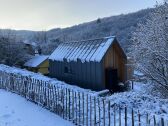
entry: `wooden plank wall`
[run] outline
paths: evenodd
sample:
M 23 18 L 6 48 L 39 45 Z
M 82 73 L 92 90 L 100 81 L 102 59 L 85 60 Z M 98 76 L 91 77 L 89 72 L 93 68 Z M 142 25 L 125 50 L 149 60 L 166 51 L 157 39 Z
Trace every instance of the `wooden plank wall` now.
M 124 56 L 122 55 L 121 48 L 118 46 L 119 45 L 114 43 L 109 49 L 105 56 L 104 61 L 104 69 L 110 68 L 117 69 L 118 71 L 118 73 L 119 81 L 124 82 L 126 77 L 125 76 L 125 70 L 126 70 L 125 68 L 126 60 Z

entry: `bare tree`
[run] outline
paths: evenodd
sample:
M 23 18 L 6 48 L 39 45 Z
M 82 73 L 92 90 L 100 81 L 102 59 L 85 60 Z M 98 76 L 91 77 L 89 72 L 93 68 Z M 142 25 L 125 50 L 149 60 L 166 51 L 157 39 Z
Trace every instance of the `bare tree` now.
M 153 80 L 153 82 L 164 89 L 168 94 L 168 5 L 166 2 L 162 5 L 158 5 L 153 13 L 151 13 L 149 18 L 145 24 L 139 24 L 137 30 L 133 34 L 133 41 L 134 43 L 132 47 L 132 51 L 131 56 L 134 57 L 136 64 L 137 69 L 138 69 L 144 73 L 149 79 Z
M 40 31 L 34 34 L 34 39 L 39 45 L 45 43 L 49 42 L 48 41 L 48 38 L 47 31 Z
M 23 43 L 18 41 L 17 38 L 16 34 L 11 30 L 6 30 L 2 32 L 1 30 L 0 35 L 0 63 L 3 63 L 11 66 L 16 65 L 20 65 L 24 63 L 24 61 L 28 58 L 28 54 L 27 56 L 26 53 L 24 49 L 24 45 Z

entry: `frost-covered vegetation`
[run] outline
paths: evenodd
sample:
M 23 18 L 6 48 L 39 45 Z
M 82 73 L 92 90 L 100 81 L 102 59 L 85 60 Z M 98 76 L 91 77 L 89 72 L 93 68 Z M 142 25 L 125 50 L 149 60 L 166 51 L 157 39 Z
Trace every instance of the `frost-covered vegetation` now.
M 13 65 L 17 65 L 22 66 L 23 62 L 31 57 L 32 53 L 31 55 L 27 52 L 25 52 L 24 46 L 23 42 L 25 41 L 34 42 L 38 44 L 37 49 L 41 48 L 41 52 L 48 55 L 52 53 L 58 45 L 59 44 L 66 41 L 82 40 L 86 39 L 97 38 L 113 35 L 115 35 L 121 44 L 124 49 L 128 52 L 129 48 L 132 43 L 131 39 L 131 33 L 136 30 L 137 24 L 141 22 L 141 24 L 145 22 L 149 14 L 149 13 L 153 11 L 153 9 L 147 9 L 137 12 L 123 15 L 123 14 L 116 16 L 109 17 L 105 18 L 100 18 L 94 21 L 77 25 L 68 28 L 64 28 L 62 29 L 58 28 L 47 31 L 40 31 L 34 32 L 36 31 L 18 30 L 19 31 L 15 30 L 4 29 L 0 30 L 0 54 L 0 63 L 2 63 L 13 66 Z
M 132 42 L 130 39 L 131 37 L 131 33 L 136 30 L 137 24 L 141 22 L 141 23 L 145 22 L 148 17 L 149 13 L 153 11 L 153 9 L 146 9 L 134 13 L 126 14 L 122 14 L 117 16 L 113 16 L 105 18 L 100 18 L 94 21 L 82 24 L 81 24 L 67 28 L 61 29 L 53 29 L 49 31 L 48 32 L 48 37 L 51 39 L 58 40 L 62 42 L 63 41 L 83 40 L 87 39 L 104 37 L 109 36 L 113 36 L 115 35 L 126 52 L 127 51 L 129 50 L 129 46 L 133 43 Z
M 22 41 L 28 41 L 37 43 L 37 49 L 41 48 L 42 53 L 47 55 L 51 54 L 54 50 L 61 42 L 77 40 L 81 40 L 95 38 L 103 37 L 113 35 L 115 35 L 121 44 L 124 49 L 128 52 L 129 48 L 132 43 L 131 39 L 131 34 L 136 28 L 138 23 L 143 22 L 145 22 L 147 17 L 148 17 L 149 13 L 153 11 L 153 9 L 147 9 L 137 12 L 123 15 L 123 14 L 116 16 L 109 17 L 105 18 L 100 18 L 94 21 L 86 23 L 81 24 L 67 28 L 59 29 L 61 28 L 52 29 L 48 31 L 40 31 L 34 32 L 36 31 L 16 30 L 2 29 L 0 33 L 0 44 L 4 46 L 1 47 L 5 47 L 5 50 L 0 50 L 3 54 L 4 55 L 0 55 L 0 62 L 9 65 L 17 65 L 21 66 L 26 59 L 31 57 L 30 56 L 30 55 L 25 52 Z
M 123 48 L 127 51 L 128 51 L 129 47 L 132 43 L 133 42 L 129 39 L 131 38 L 131 33 L 136 30 L 137 24 L 141 22 L 144 23 L 149 14 L 149 13 L 153 11 L 153 9 L 145 9 L 134 13 L 126 14 L 122 14 L 117 16 L 113 16 L 104 18 L 100 18 L 94 21 L 89 22 L 62 29 L 58 28 L 52 29 L 48 31 L 39 31 L 37 32 L 33 31 L 19 30 L 21 31 L 12 30 L 16 35 L 16 36 L 22 40 L 27 40 L 35 42 L 42 48 L 42 52 L 45 54 L 49 54 L 56 48 L 59 43 L 67 41 L 80 40 L 104 37 L 114 35 L 117 37 Z M 4 30 L 2 31 L 7 31 L 5 30 Z
M 167 118 L 168 118 L 168 109 L 167 111 L 168 104 L 168 100 L 166 99 L 162 99 L 161 96 L 163 95 L 157 92 L 153 95 L 153 86 L 151 82 L 146 83 L 140 82 L 134 82 L 134 89 L 127 92 L 117 93 L 114 94 L 109 97 L 109 99 L 113 101 L 115 105 L 116 104 L 122 106 L 128 106 L 128 108 L 134 108 L 134 110 L 138 110 L 143 114 L 147 113 L 152 114 L 161 115 Z
M 15 32 L 14 32 L 11 30 L 4 30 L 6 31 L 1 30 L 0 33 L 0 63 L 3 63 L 11 66 L 22 65 L 29 57 L 29 56 L 26 52 L 24 48 L 24 46 L 23 42 L 21 42 L 20 38 L 17 37 Z
M 146 76 L 148 80 L 149 79 L 152 80 L 156 87 L 166 96 L 167 96 L 168 90 L 168 4 L 166 3 L 163 5 L 158 5 L 153 13 L 151 13 L 149 17 L 150 17 L 145 24 L 139 24 L 137 30 L 133 33 L 133 37 L 132 37 L 134 42 L 132 46 L 131 56 L 132 56 L 135 61 L 136 65 L 136 68 L 143 72 Z

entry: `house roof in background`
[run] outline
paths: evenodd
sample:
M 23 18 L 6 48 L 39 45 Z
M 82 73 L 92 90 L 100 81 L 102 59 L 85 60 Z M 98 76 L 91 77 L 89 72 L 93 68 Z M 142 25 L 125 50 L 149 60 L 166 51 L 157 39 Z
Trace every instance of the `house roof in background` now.
M 86 40 L 75 42 L 71 42 L 61 43 L 55 50 L 51 55 L 49 58 L 49 59 L 57 61 L 63 61 L 65 58 L 68 62 L 73 61 L 77 61 L 78 59 L 82 61 L 80 62 L 88 62 L 92 61 L 96 62 L 100 62 L 103 57 L 107 51 L 108 49 L 114 41 L 115 40 L 115 36 L 109 36 L 111 37 L 107 37 L 96 39 Z
M 43 55 L 38 55 L 40 56 L 35 56 L 24 64 L 24 66 L 30 67 L 34 68 L 37 67 L 42 63 L 49 58 L 49 56 Z
M 37 43 L 35 42 L 33 42 L 26 40 L 22 42 L 25 44 L 30 45 L 36 47 L 37 45 Z

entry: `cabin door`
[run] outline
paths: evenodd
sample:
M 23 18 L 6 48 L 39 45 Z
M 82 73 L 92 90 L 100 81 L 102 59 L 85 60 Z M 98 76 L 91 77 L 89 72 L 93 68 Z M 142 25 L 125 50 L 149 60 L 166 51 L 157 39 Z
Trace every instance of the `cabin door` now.
M 106 82 L 105 80 L 106 84 L 106 88 L 110 90 L 115 90 L 116 86 L 117 88 L 118 80 L 118 74 L 117 69 L 115 69 L 109 68 L 105 70 L 105 78 Z

